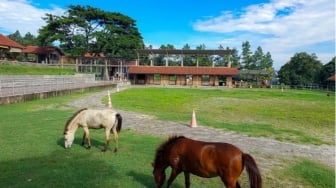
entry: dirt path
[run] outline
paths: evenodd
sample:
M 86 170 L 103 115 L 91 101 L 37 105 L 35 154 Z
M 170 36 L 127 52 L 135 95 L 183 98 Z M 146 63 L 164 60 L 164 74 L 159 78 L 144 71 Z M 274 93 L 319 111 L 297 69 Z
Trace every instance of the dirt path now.
M 273 139 L 248 137 L 248 136 L 207 127 L 204 127 L 199 125 L 195 128 L 189 128 L 189 122 L 184 123 L 168 121 L 160 121 L 154 117 L 133 112 L 118 110 L 124 118 L 123 129 L 127 129 L 128 128 L 143 133 L 155 135 L 168 136 L 175 134 L 182 135 L 192 138 L 207 141 L 218 141 L 231 143 L 241 148 L 246 153 L 250 153 L 256 160 L 262 171 L 266 172 L 270 170 L 275 166 L 280 167 L 285 166 L 283 159 L 290 160 L 298 157 L 302 157 L 321 162 L 335 169 L 335 147 L 323 145 L 321 146 L 296 144 L 292 143 L 280 142 Z M 108 92 L 104 91 L 87 96 L 71 102 L 69 106 L 77 108 L 89 107 L 90 108 L 107 108 L 101 101 L 102 97 L 106 96 Z M 126 88 L 119 87 L 121 90 Z

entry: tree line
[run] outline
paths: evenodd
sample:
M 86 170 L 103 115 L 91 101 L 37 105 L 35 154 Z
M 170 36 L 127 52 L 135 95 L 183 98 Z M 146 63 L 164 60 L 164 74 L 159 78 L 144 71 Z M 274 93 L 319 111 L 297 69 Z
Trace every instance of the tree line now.
M 279 81 L 281 84 L 290 85 L 296 87 L 302 87 L 310 85 L 317 85 L 330 88 L 335 89 L 335 81 L 329 81 L 327 80 L 330 76 L 335 75 L 335 56 L 326 64 L 324 65 L 318 60 L 316 54 L 309 54 L 305 52 L 296 53 L 293 57 L 291 57 L 290 61 L 283 65 L 278 72 Z
M 81 56 L 88 52 L 96 54 L 102 53 L 108 57 L 131 59 L 137 58 L 133 50 L 137 49 L 152 48 L 150 44 L 147 48 L 144 44 L 143 39 L 136 25 L 136 21 L 129 16 L 114 12 L 109 12 L 89 6 L 70 5 L 65 13 L 61 16 L 46 14 L 42 19 L 47 23 L 39 29 L 37 37 L 27 32 L 23 37 L 18 30 L 14 33 L 7 36 L 25 46 L 30 45 L 49 46 L 55 43 L 66 53 L 70 56 Z M 196 57 L 190 56 L 184 56 L 184 65 L 195 66 L 196 59 L 200 66 L 210 66 L 214 61 L 219 66 L 226 66 L 230 63 L 231 66 L 239 69 L 258 70 L 263 70 L 269 72 L 268 79 L 274 76 L 273 62 L 270 51 L 265 53 L 259 45 L 255 51 L 252 51 L 249 41 L 243 41 L 241 54 L 234 48 L 219 46 L 218 49 L 228 50 L 232 50 L 233 54 L 224 56 L 214 56 L 200 55 Z M 335 58 L 325 65 L 318 61 L 315 54 L 308 54 L 304 52 L 294 55 L 289 62 L 282 66 L 278 74 L 281 83 L 291 85 L 295 84 L 318 83 L 323 82 L 326 76 L 332 74 L 335 70 L 334 66 Z M 173 45 L 168 44 L 166 45 L 161 45 L 159 49 L 175 49 Z M 162 64 L 165 57 L 161 56 L 156 57 L 157 66 Z M 179 57 L 171 57 L 170 65 L 175 65 L 178 63 L 173 59 Z M 203 43 L 195 48 L 201 50 L 207 48 Z M 182 49 L 191 49 L 189 44 L 185 44 Z

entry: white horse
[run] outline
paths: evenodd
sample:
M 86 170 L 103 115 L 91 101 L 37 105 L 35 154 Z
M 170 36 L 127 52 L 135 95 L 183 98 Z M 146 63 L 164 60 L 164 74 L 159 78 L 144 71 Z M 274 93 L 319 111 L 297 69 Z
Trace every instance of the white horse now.
M 113 132 L 114 136 L 115 147 L 114 152 L 117 152 L 118 148 L 118 132 L 120 132 L 122 125 L 122 119 L 121 115 L 117 112 L 111 109 L 97 110 L 84 108 L 80 110 L 73 114 L 73 116 L 69 118 L 65 126 L 64 132 L 65 144 L 65 148 L 70 148 L 74 140 L 76 130 L 80 127 L 84 128 L 84 132 L 82 142 L 83 146 L 86 139 L 88 144 L 88 149 L 92 148 L 91 147 L 91 143 L 90 138 L 89 129 L 99 129 L 104 128 L 106 136 L 106 142 L 104 147 L 102 151 L 106 151 L 108 147 L 110 140 L 110 133 Z

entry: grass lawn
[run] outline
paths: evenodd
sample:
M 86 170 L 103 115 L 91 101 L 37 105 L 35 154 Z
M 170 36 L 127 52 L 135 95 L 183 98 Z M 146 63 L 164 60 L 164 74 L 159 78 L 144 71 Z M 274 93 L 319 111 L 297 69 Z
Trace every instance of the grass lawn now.
M 119 150 L 117 154 L 113 153 L 113 143 L 112 141 L 108 152 L 105 153 L 101 152 L 105 139 L 103 130 L 91 130 L 92 143 L 93 147 L 89 151 L 80 145 L 83 130 L 77 130 L 75 142 L 70 150 L 64 149 L 63 133 L 64 125 L 69 116 L 73 113 L 74 109 L 69 109 L 60 104 L 68 100 L 58 97 L 56 98 L 48 99 L 4 106 L 0 107 L 0 131 L 2 135 L 0 139 L 0 145 L 2 146 L 0 158 L 0 187 L 102 187 L 153 187 L 153 180 L 151 163 L 154 157 L 155 149 L 163 140 L 162 138 L 139 134 L 126 129 L 121 130 L 119 142 Z M 193 183 L 194 187 L 204 187 L 221 186 L 219 179 L 207 180 L 193 177 Z M 175 184 L 183 188 L 183 178 L 181 175 Z
M 122 109 L 139 112 L 156 116 L 160 119 L 176 121 L 189 122 L 191 117 L 192 109 L 196 111 L 197 120 L 199 125 L 214 127 L 246 134 L 251 136 L 275 138 L 282 141 L 320 145 L 323 144 L 334 145 L 335 119 L 335 96 L 327 97 L 325 92 L 296 90 L 286 90 L 283 93 L 276 89 L 208 89 L 164 88 L 135 88 L 116 93 L 111 96 L 114 106 L 118 109 Z
M 76 72 L 75 68 L 58 67 L 33 63 L 0 63 L 0 75 L 72 75 Z
M 76 109 L 68 108 L 67 102 L 86 95 L 86 93 L 75 93 L 71 95 L 40 100 L 17 104 L 0 106 L 0 143 L 1 147 L 0 162 L 0 187 L 143 187 L 154 187 L 151 163 L 154 157 L 155 149 L 165 138 L 140 134 L 124 128 L 120 134 L 118 154 L 113 153 L 113 142 L 111 142 L 110 150 L 105 153 L 100 152 L 105 140 L 103 130 L 91 130 L 92 146 L 91 151 L 80 146 L 83 130 L 78 130 L 75 142 L 71 149 L 67 150 L 63 148 L 63 131 L 65 122 Z M 290 91 L 283 93 L 271 90 L 239 90 L 210 90 L 188 89 L 167 89 L 149 88 L 147 89 L 135 89 L 125 90 L 112 95 L 113 107 L 121 109 L 127 109 L 154 115 L 162 119 L 169 119 L 177 121 L 189 121 L 192 109 L 196 110 L 199 124 L 237 131 L 259 136 L 275 137 L 275 132 L 285 138 L 295 137 L 295 130 L 303 134 L 306 139 L 305 143 L 324 143 L 333 144 L 321 136 L 316 138 L 318 142 L 312 139 L 314 130 L 334 139 L 333 118 L 324 116 L 333 115 L 334 99 L 325 97 L 324 93 L 304 91 Z M 335 175 L 334 170 L 319 164 L 309 161 L 297 162 L 290 162 L 288 169 L 279 169 L 275 167 L 274 173 L 279 177 L 276 185 L 264 175 L 264 187 L 284 187 L 283 180 L 299 187 L 335 187 Z M 218 178 L 206 179 L 192 176 L 191 182 L 193 188 L 210 187 L 208 188 L 224 187 Z M 274 107 L 268 103 L 259 108 L 251 104 L 259 104 L 259 101 L 275 101 L 280 104 Z M 184 187 L 183 175 L 180 175 L 174 183 L 174 187 Z M 247 187 L 247 180 L 245 175 L 240 179 L 242 187 Z M 251 126 L 249 131 L 239 127 L 248 119 L 246 126 Z M 309 114 L 313 115 L 317 120 L 298 111 L 306 112 L 306 108 L 310 110 Z M 254 131 L 257 126 L 271 127 Z M 302 142 L 301 139 L 292 138 L 292 142 Z M 234 111 L 236 115 L 229 116 L 229 111 Z M 260 112 L 254 112 L 254 109 L 265 109 Z M 264 108 L 272 108 L 272 113 Z M 239 104 L 239 100 L 246 101 Z M 241 108 L 248 108 L 240 111 Z M 231 118 L 237 116 L 241 118 Z

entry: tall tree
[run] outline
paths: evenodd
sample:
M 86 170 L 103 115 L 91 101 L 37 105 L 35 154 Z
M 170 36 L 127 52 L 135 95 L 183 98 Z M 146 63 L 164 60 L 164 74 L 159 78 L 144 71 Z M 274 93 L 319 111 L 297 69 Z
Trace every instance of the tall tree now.
M 23 40 L 23 39 L 19 31 L 17 30 L 13 33 L 8 35 L 7 37 L 13 40 L 18 43 L 22 44 Z
M 227 65 L 227 63 L 230 57 L 229 55 L 212 55 L 210 56 L 212 60 L 213 61 L 215 62 L 215 66 L 223 66 Z M 218 50 L 224 50 L 224 48 L 221 44 L 218 46 Z M 226 48 L 229 49 L 229 47 Z
M 171 55 L 169 55 L 169 57 L 166 55 L 161 54 L 159 55 L 158 55 L 154 58 L 155 62 L 154 60 L 154 65 L 159 66 L 165 66 L 167 61 L 168 61 L 169 66 L 170 65 L 176 65 L 175 60 L 175 56 Z M 167 50 L 171 49 L 175 49 L 174 45 L 170 44 L 166 44 L 168 45 L 161 45 L 159 49 L 167 49 Z
M 241 67 L 238 68 L 243 69 L 251 69 L 251 65 L 253 61 L 253 59 L 252 52 L 250 48 L 251 48 L 249 41 L 244 41 L 242 44 L 242 52 L 241 56 L 242 62 Z
M 319 77 L 320 71 L 322 67 L 322 63 L 318 60 L 317 61 L 317 56 L 314 54 L 309 54 L 305 52 L 300 52 L 302 53 L 296 53 L 285 65 L 281 67 L 278 73 L 280 81 L 280 83 L 283 83 L 289 85 L 302 85 L 315 84 L 319 83 Z
M 336 56 L 332 58 L 327 64 L 323 65 L 323 66 L 320 73 L 320 82 L 322 85 L 326 85 L 328 83 L 327 80 L 329 77 L 335 74 L 335 64 Z
M 29 32 L 25 34 L 22 41 L 22 45 L 26 46 L 31 45 L 36 46 L 34 45 L 38 45 L 37 37 L 36 37 Z
M 190 55 L 183 55 L 183 65 L 186 66 L 195 66 L 196 64 L 193 57 Z M 182 49 L 185 50 L 190 50 L 191 48 L 189 44 L 185 44 Z
M 253 62 L 250 63 L 249 69 L 256 70 L 261 69 L 261 65 L 263 61 L 264 57 L 264 54 L 262 49 L 259 45 L 253 55 Z
M 199 50 L 205 50 L 206 49 L 206 45 L 205 44 L 201 44 L 198 46 L 196 46 L 196 49 Z
M 191 48 L 189 44 L 188 43 L 186 44 L 181 48 L 184 50 L 190 50 Z
M 136 27 L 135 21 L 129 17 L 118 13 L 108 12 L 88 6 L 79 6 L 71 5 L 66 13 L 62 16 L 58 16 L 47 14 L 43 19 L 46 21 L 47 25 L 42 27 L 39 31 L 39 40 L 42 45 L 46 45 L 56 41 L 60 42 L 60 46 L 64 51 L 74 55 L 82 55 L 87 52 L 102 52 L 106 55 L 112 57 L 117 57 L 132 58 L 130 56 L 133 49 L 143 49 L 144 46 L 142 38 Z
M 232 49 L 233 52 L 231 58 L 231 67 L 234 67 L 239 69 L 240 63 L 240 58 L 238 54 L 238 50 L 235 48 Z
M 196 58 L 196 64 L 198 61 L 198 65 L 201 66 L 211 66 L 212 62 L 211 63 L 211 58 L 209 56 L 205 55 L 197 55 Z M 206 48 L 205 44 L 202 44 L 198 46 L 195 48 L 198 50 L 205 50 Z
M 225 50 L 231 50 L 232 52 L 231 54 L 227 55 L 226 55 L 215 57 L 216 65 L 221 66 L 228 66 L 230 61 L 231 67 L 233 67 L 238 68 L 239 64 L 239 62 L 240 58 L 238 54 L 238 50 L 235 48 L 226 47 Z M 218 49 L 220 50 L 224 50 L 224 47 L 221 45 L 219 45 Z
M 261 70 L 265 69 L 269 69 L 273 67 L 273 60 L 269 51 L 268 53 L 267 51 L 266 55 L 264 55 L 260 64 L 260 66 L 259 64 Z

